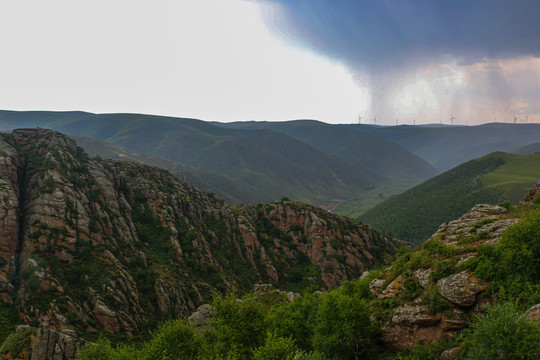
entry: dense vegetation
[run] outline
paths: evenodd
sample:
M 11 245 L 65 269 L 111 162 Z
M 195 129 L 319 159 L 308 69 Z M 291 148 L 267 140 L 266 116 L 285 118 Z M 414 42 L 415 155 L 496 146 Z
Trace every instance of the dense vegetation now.
M 286 302 L 283 294 L 277 291 L 251 294 L 238 301 L 234 293 L 224 296 L 216 295 L 212 304 L 213 314 L 211 322 L 212 329 L 199 333 L 186 321 L 180 319 L 164 323 L 149 342 L 141 346 L 120 346 L 115 348 L 106 341 L 102 341 L 96 346 L 90 346 L 80 353 L 80 360 L 111 358 L 110 359 L 285 359 L 342 359 L 371 357 L 376 355 L 378 329 L 376 323 L 370 318 L 371 308 L 371 296 L 368 289 L 369 279 L 361 281 L 349 282 L 339 289 L 317 294 L 307 293 L 291 303 Z
M 368 211 L 360 217 L 360 220 L 377 228 L 387 231 L 397 238 L 419 244 L 426 240 L 437 228 L 440 224 L 457 218 L 478 203 L 496 203 L 501 201 L 502 190 L 494 188 L 483 188 L 481 176 L 493 171 L 504 164 L 504 160 L 495 154 L 476 160 L 470 161 L 429 180 L 424 183 L 402 193 L 394 196 Z

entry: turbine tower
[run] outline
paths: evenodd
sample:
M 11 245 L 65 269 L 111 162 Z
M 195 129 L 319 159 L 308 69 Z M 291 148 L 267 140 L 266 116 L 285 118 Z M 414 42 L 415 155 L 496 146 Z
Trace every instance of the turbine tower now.
M 358 115 L 358 124 L 362 124 L 361 119 L 362 121 L 362 116 L 360 115 Z
M 454 120 L 456 119 L 453 115 L 452 113 L 450 118 L 451 126 L 455 125 L 454 124 Z
M 376 115 L 373 120 L 373 124 L 376 125 L 376 121 L 377 117 Z

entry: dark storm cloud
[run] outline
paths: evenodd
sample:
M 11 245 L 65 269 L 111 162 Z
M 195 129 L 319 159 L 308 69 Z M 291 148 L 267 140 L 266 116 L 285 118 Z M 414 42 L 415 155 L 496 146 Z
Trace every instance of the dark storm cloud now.
M 540 1 L 536 0 L 369 0 L 266 0 L 261 2 L 277 4 L 279 10 L 268 15 L 266 19 L 271 28 L 296 43 L 335 59 L 340 59 L 350 68 L 362 71 L 375 72 L 399 66 L 420 65 L 449 56 L 456 58 L 463 63 L 473 63 L 484 58 L 505 58 L 524 55 L 540 56 Z

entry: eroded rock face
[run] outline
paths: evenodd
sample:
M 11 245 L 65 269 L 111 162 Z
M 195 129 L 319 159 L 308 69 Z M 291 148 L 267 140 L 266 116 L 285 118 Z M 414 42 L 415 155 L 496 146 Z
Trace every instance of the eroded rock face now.
M 47 323 L 46 323 L 37 329 L 37 333 L 32 345 L 31 360 L 71 360 L 76 358 L 77 347 L 85 344 L 77 338 L 75 331 L 71 330 L 64 330 L 63 332 L 59 332 L 49 329 Z
M 267 283 L 308 281 L 320 288 L 326 288 L 357 277 L 369 268 L 381 264 L 403 244 L 358 222 L 345 220 L 308 205 L 285 201 L 258 206 L 229 206 L 213 196 L 181 182 L 166 171 L 134 163 L 89 158 L 72 140 L 59 133 L 43 129 L 19 129 L 10 134 L 0 134 L 0 301 L 16 305 L 24 323 L 49 320 L 49 331 L 77 329 L 83 332 L 105 332 L 131 336 L 151 317 L 188 316 L 202 303 L 211 299 L 212 291 L 229 289 L 250 290 L 253 283 Z M 20 276 L 20 286 L 17 292 L 13 284 L 15 277 Z
M 525 202 L 532 202 L 536 200 L 540 195 L 540 181 L 538 181 L 534 186 L 528 193 L 525 198 Z

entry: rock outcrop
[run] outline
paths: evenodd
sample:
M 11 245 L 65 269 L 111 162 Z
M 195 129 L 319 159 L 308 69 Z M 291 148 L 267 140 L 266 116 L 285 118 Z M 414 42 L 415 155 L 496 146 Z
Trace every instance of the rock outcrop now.
M 323 289 L 357 277 L 369 268 L 383 264 L 404 244 L 355 221 L 342 218 L 305 204 L 283 201 L 257 206 L 229 206 L 209 193 L 200 191 L 180 181 L 167 172 L 153 167 L 127 162 L 90 158 L 70 139 L 59 133 L 43 129 L 19 129 L 10 134 L 0 134 L 0 300 L 16 307 L 24 323 L 49 322 L 48 330 L 63 334 L 74 329 L 83 334 L 102 331 L 130 337 L 150 322 L 177 315 L 188 316 L 201 304 L 211 299 L 212 292 L 235 288 L 248 291 L 254 283 L 269 283 L 299 287 L 314 285 Z M 69 353 L 70 343 L 59 347 L 61 351 Z
M 408 263 L 390 267 L 370 283 L 370 291 L 379 299 L 394 299 L 399 305 L 391 309 L 391 316 L 379 317 L 382 333 L 381 337 L 386 346 L 395 351 L 401 351 L 409 349 L 420 342 L 429 343 L 439 340 L 450 340 L 468 325 L 472 315 L 482 310 L 478 305 L 491 300 L 483 295 L 489 284 L 476 276 L 467 269 L 467 263 L 476 259 L 479 245 L 498 243 L 504 231 L 520 220 L 509 217 L 505 208 L 492 205 L 477 205 L 459 219 L 442 225 L 431 239 L 411 253 Z M 459 349 L 453 349 L 444 354 L 444 358 L 453 359 L 459 353 Z M 534 308 L 530 314 L 536 314 Z
M 31 360 L 73 360 L 76 356 L 77 347 L 83 345 L 73 330 L 65 330 L 61 332 L 50 330 L 47 323 L 45 323 L 37 329 L 37 332 L 34 340 L 32 346 Z

